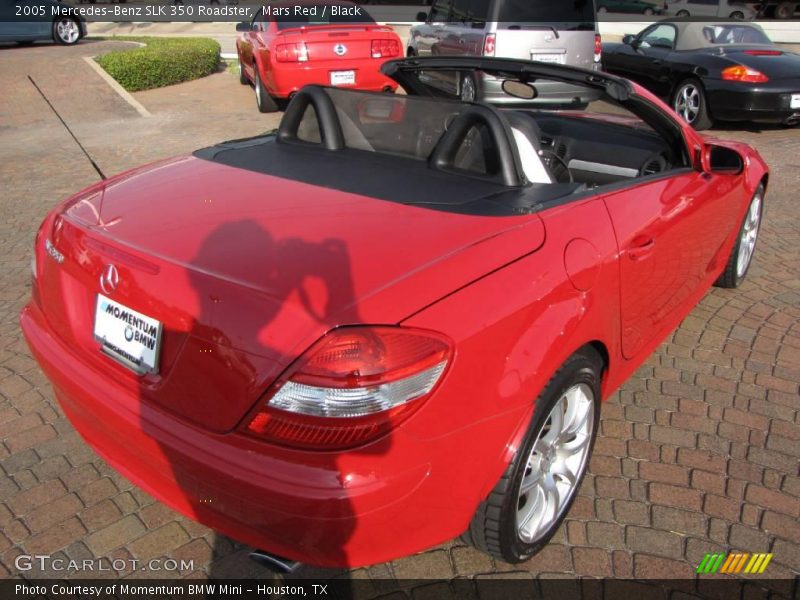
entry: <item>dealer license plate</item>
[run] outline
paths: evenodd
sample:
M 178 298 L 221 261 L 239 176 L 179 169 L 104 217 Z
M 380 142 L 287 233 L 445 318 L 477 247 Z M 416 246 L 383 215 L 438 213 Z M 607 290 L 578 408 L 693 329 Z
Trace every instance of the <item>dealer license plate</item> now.
M 140 374 L 157 371 L 162 329 L 162 325 L 159 321 L 127 307 L 98 293 L 97 297 L 94 330 L 94 337 L 100 342 L 102 350 L 113 358 Z
M 351 85 L 355 84 L 355 70 L 350 70 L 348 71 L 334 71 L 330 72 L 330 82 L 332 86 Z
M 800 109 L 800 94 L 792 94 L 790 102 L 790 108 L 793 109 Z
M 564 54 L 551 53 L 538 53 L 532 51 L 530 55 L 531 60 L 540 62 L 558 64 L 563 64 L 564 60 Z

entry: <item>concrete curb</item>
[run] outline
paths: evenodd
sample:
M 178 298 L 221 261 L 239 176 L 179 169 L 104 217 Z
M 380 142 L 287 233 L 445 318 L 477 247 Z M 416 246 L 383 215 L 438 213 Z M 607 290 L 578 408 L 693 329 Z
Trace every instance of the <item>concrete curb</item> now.
M 95 57 L 86 57 L 82 57 L 106 82 L 116 93 L 139 113 L 142 117 L 151 117 L 152 115 L 145 107 L 134 98 L 94 60 Z

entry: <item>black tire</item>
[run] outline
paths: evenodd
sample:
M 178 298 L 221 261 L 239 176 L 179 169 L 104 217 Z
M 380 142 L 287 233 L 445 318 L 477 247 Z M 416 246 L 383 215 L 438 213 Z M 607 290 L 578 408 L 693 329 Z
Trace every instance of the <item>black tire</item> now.
M 240 56 L 238 61 L 239 67 L 239 80 L 240 84 L 244 85 L 248 85 L 251 83 L 250 82 L 245 73 L 241 60 Z
M 63 45 L 75 45 L 81 38 L 81 29 L 78 21 L 70 17 L 63 17 L 55 20 L 52 27 L 53 39 L 56 43 Z
M 729 15 L 731 19 L 738 20 L 744 20 L 745 18 L 744 13 L 740 11 L 734 11 Z
M 600 393 L 600 381 L 603 368 L 603 360 L 593 348 L 586 347 L 569 358 L 553 376 L 537 400 L 531 423 L 519 450 L 490 494 L 478 507 L 468 530 L 462 535 L 462 539 L 480 550 L 506 562 L 515 563 L 527 560 L 544 547 L 560 526 L 576 496 L 590 459 L 599 421 Z M 551 412 L 568 390 L 580 385 L 592 390 L 593 414 L 586 417 L 587 423 L 591 417 L 592 427 L 583 464 L 576 476 L 570 495 L 560 507 L 554 519 L 544 523 L 545 528 L 541 534 L 529 542 L 522 539 L 517 522 L 517 512 L 528 500 L 520 496 L 520 487 L 524 478 L 534 472 L 529 463 L 534 445 L 548 423 Z
M 678 17 L 686 17 L 690 16 L 690 13 L 688 11 L 684 10 L 681 10 L 676 13 L 677 18 Z
M 796 11 L 797 5 L 795 2 L 780 2 L 775 8 L 774 12 L 775 18 L 780 19 L 791 19 Z
M 714 283 L 715 287 L 728 288 L 736 288 L 743 282 L 746 277 L 754 255 L 763 212 L 764 197 L 765 187 L 760 183 L 749 204 L 738 233 L 736 242 L 731 251 L 724 271 Z M 742 245 L 748 243 L 748 234 L 752 235 L 752 245 L 746 255 L 746 260 L 743 256 L 740 252 Z M 752 222 L 753 213 L 756 217 L 755 228 L 753 233 Z M 756 201 L 759 205 L 754 208 Z
M 258 66 L 254 64 L 254 70 L 255 76 L 254 85 L 256 93 L 256 100 L 259 111 L 263 113 L 269 113 L 278 111 L 279 107 L 275 100 L 269 94 L 267 90 L 261 81 L 258 71 Z
M 710 128 L 713 124 L 713 119 L 709 111 L 704 88 L 701 82 L 693 77 L 682 81 L 677 87 L 672 98 L 672 107 L 684 121 L 691 125 L 697 130 L 704 130 Z M 686 108 L 682 108 L 685 102 Z M 689 104 L 691 101 L 691 108 Z
M 414 49 L 412 48 L 407 48 L 407 52 L 406 56 L 409 57 L 415 57 L 416 55 L 416 53 Z

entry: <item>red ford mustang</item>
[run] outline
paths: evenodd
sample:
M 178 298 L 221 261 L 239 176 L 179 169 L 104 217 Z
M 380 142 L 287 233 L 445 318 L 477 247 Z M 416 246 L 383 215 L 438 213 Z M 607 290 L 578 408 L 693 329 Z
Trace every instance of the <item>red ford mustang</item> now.
M 565 516 L 586 470 L 603 400 L 613 393 L 687 314 L 712 284 L 733 289 L 745 278 L 756 242 L 769 170 L 749 145 L 703 139 L 651 94 L 621 78 L 569 67 L 489 58 L 429 58 L 391 61 L 382 68 L 408 92 L 395 96 L 311 85 L 296 94 L 275 134 L 229 142 L 112 177 L 65 200 L 46 217 L 36 237 L 32 299 L 21 314 L 22 329 L 69 419 L 92 447 L 125 476 L 178 511 L 271 554 L 318 565 L 362 565 L 406 555 L 463 534 L 475 546 L 507 561 L 524 561 L 544 545 Z M 454 82 L 475 69 L 504 80 L 503 90 L 530 103 L 505 109 L 453 99 Z M 572 84 L 593 101 L 585 110 L 536 104 L 537 85 Z
M 373 91 L 394 91 L 398 84 L 380 72 L 380 64 L 388 59 L 401 56 L 401 41 L 391 28 L 377 25 L 363 7 L 345 2 L 327 3 L 301 3 L 274 3 L 262 8 L 251 22 L 237 24 L 237 31 L 242 32 L 236 42 L 240 68 L 240 83 L 254 85 L 258 107 L 261 112 L 271 112 L 279 109 L 275 99 L 286 99 L 308 84 L 331 85 Z

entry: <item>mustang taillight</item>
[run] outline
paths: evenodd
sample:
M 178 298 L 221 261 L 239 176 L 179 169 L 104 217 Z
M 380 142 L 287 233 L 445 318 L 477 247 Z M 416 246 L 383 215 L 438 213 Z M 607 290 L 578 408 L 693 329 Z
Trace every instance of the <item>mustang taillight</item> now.
M 304 62 L 308 61 L 308 53 L 306 45 L 304 42 L 293 43 L 279 44 L 275 46 L 275 57 L 278 62 Z
M 246 426 L 245 433 L 279 444 L 306 449 L 329 450 L 358 446 L 386 434 L 417 411 L 438 383 L 452 355 L 452 344 L 441 335 L 428 331 L 392 326 L 353 326 L 334 329 L 311 346 L 279 381 L 267 392 L 266 401 Z
M 768 77 L 759 71 L 750 68 L 743 65 L 733 65 L 722 70 L 722 80 L 732 81 L 758 83 L 763 83 L 769 81 Z
M 400 55 L 400 47 L 397 40 L 389 39 L 376 39 L 371 41 L 371 54 L 372 58 L 386 58 L 398 56 Z
M 494 56 L 496 47 L 496 34 L 487 34 L 484 39 L 483 54 L 485 56 Z
M 593 57 L 595 63 L 600 63 L 602 56 L 602 40 L 600 34 L 595 34 L 594 43 L 594 59 Z
M 751 50 L 746 50 L 742 53 L 749 55 L 754 56 L 778 56 L 783 54 L 783 52 L 779 50 L 766 50 L 755 49 Z

